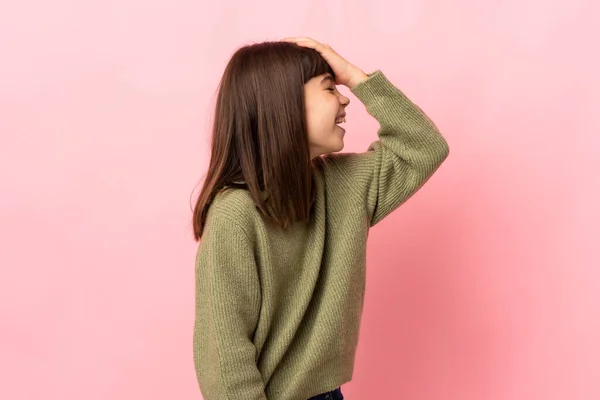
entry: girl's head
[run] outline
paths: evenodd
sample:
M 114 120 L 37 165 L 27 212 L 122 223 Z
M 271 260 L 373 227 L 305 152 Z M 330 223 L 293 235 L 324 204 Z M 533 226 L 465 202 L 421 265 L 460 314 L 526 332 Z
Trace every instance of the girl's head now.
M 334 72 L 317 51 L 286 42 L 265 42 L 242 47 L 235 52 L 226 67 L 220 83 L 216 102 L 212 138 L 211 158 L 208 172 L 194 211 L 194 235 L 197 240 L 201 238 L 209 205 L 218 192 L 241 183 L 249 192 L 260 212 L 280 227 L 285 228 L 295 221 L 308 219 L 314 195 L 312 180 L 311 160 L 322 154 L 339 151 L 343 148 L 343 129 L 336 125 L 336 120 L 350 101 L 336 90 Z

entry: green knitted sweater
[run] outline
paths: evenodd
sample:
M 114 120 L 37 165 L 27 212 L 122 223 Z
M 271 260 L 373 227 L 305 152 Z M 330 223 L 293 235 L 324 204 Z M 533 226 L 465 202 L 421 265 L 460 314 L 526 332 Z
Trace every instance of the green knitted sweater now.
M 423 185 L 448 155 L 448 145 L 431 120 L 378 70 L 351 90 L 366 107 L 367 112 L 379 122 L 378 138 L 364 153 L 337 153 L 318 158 L 313 164 L 316 188 L 316 198 L 310 222 L 297 223 L 285 231 L 268 224 L 256 209 L 247 191 L 243 189 L 231 189 L 218 195 L 210 207 L 204 232 L 198 248 L 196 263 L 196 308 L 193 340 L 195 370 L 204 400 L 304 400 L 347 383 L 352 377 L 365 290 L 366 243 L 369 229 L 403 203 Z

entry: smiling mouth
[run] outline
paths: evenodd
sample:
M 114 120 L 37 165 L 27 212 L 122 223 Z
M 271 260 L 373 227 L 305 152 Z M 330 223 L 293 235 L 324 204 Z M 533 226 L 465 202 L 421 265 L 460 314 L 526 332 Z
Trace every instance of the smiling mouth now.
M 336 124 L 345 123 L 346 121 L 345 114 L 342 115 L 337 117 L 336 120 Z

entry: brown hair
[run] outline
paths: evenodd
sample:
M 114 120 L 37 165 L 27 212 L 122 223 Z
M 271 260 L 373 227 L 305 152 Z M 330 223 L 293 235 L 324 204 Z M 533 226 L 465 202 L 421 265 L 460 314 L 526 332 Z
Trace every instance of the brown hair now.
M 314 190 L 309 145 L 306 127 L 304 100 L 304 84 L 311 78 L 326 73 L 334 74 L 330 67 L 317 51 L 286 42 L 263 42 L 242 47 L 235 52 L 226 67 L 219 85 L 212 131 L 211 158 L 205 180 L 193 211 L 193 230 L 196 241 L 200 240 L 205 226 L 208 209 L 215 196 L 229 187 L 243 187 L 248 190 L 259 212 L 284 230 L 295 221 L 308 221 L 314 197 Z

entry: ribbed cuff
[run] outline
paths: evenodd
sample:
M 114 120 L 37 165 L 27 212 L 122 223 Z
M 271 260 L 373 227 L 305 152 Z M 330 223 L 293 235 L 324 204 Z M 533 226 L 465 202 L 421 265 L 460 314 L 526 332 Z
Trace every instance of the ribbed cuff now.
M 390 82 L 381 70 L 377 70 L 368 74 L 368 78 L 357 84 L 351 91 L 361 102 L 367 104 L 382 96 L 387 96 L 391 95 L 395 96 L 399 93 L 404 94 Z

